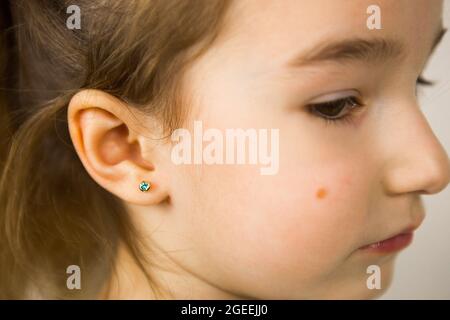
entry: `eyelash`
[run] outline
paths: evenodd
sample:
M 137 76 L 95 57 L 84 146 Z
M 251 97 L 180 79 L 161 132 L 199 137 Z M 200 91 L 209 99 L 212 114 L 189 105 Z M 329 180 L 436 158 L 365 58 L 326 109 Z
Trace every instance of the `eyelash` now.
M 350 123 L 353 119 L 353 111 L 357 108 L 364 106 L 361 102 L 359 98 L 354 96 L 346 96 L 348 97 L 341 98 L 331 101 L 320 103 L 312 104 L 308 105 L 308 111 L 313 115 L 323 120 L 327 124 L 345 124 Z M 322 108 L 331 109 L 337 108 L 339 110 L 337 116 L 330 116 L 318 111 Z M 347 113 L 341 116 L 338 116 L 346 109 L 350 109 Z
M 327 124 L 347 124 L 352 123 L 355 110 L 365 106 L 358 97 L 354 96 L 348 96 L 343 98 L 321 103 L 310 104 L 307 106 L 308 112 L 317 117 L 323 120 Z M 340 106 L 343 105 L 338 114 L 340 114 L 346 107 L 350 108 L 348 112 L 342 116 L 329 116 L 325 115 L 317 110 L 323 107 L 331 109 Z M 416 82 L 417 86 L 431 86 L 435 83 L 426 79 L 421 76 L 420 75 Z

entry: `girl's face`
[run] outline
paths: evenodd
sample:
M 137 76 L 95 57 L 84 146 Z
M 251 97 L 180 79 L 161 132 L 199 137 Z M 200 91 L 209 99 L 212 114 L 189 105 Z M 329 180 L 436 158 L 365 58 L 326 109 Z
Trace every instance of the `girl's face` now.
M 425 217 L 419 194 L 437 193 L 448 185 L 450 174 L 448 157 L 429 126 L 417 103 L 416 80 L 423 71 L 441 27 L 442 0 L 395 1 L 381 0 L 377 2 L 380 9 L 381 29 L 370 30 L 366 24 L 371 15 L 367 10 L 373 1 L 284 0 L 234 1 L 224 30 L 212 48 L 191 67 L 184 82 L 195 104 L 186 125 L 193 135 L 194 120 L 202 121 L 203 129 L 214 128 L 225 134 L 226 129 L 269 129 L 279 129 L 279 169 L 274 175 L 262 175 L 260 169 L 265 165 L 233 164 L 176 165 L 171 160 L 168 147 L 165 171 L 170 182 L 171 212 L 157 218 L 148 213 L 142 215 L 146 225 L 158 226 L 151 236 L 183 269 L 204 283 L 237 296 L 269 299 L 292 298 L 370 298 L 388 288 L 397 251 L 384 252 L 360 248 L 419 226 Z M 381 271 L 381 290 L 369 290 L 366 283 L 369 276 L 367 267 L 378 265 Z

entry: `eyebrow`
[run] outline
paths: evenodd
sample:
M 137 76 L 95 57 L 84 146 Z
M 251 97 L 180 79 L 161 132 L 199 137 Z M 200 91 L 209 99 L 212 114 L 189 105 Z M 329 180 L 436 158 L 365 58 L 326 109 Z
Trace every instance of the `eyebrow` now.
M 349 61 L 355 61 L 378 62 L 397 59 L 403 56 L 407 53 L 404 44 L 400 41 L 395 39 L 377 38 L 364 39 L 358 38 L 348 39 L 318 45 L 304 53 L 297 55 L 288 62 L 288 66 L 299 67 L 308 64 L 326 61 L 342 62 Z M 430 55 L 441 41 L 447 30 L 441 26 L 434 39 Z

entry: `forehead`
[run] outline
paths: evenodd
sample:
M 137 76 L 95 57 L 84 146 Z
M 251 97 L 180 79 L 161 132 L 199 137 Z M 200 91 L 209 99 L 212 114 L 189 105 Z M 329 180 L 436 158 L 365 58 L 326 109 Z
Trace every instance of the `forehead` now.
M 368 7 L 375 3 L 371 0 L 282 0 L 239 0 L 234 1 L 227 19 L 227 26 L 225 30 L 225 35 L 231 47 L 240 49 L 255 57 L 265 58 L 265 63 L 274 63 L 286 60 L 296 52 L 312 47 L 321 41 L 344 39 L 352 37 L 367 38 L 374 37 L 399 38 L 412 49 L 417 49 L 422 52 L 425 47 L 430 47 L 434 36 L 441 23 L 442 5 L 442 0 L 381 0 L 376 2 L 381 11 L 381 30 L 368 30 L 367 21 L 370 15 L 367 11 Z

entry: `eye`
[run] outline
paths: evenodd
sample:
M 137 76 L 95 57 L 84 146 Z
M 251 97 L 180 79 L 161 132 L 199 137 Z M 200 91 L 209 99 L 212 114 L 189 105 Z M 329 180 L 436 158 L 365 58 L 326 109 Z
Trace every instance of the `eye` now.
M 431 81 L 426 79 L 421 75 L 417 78 L 415 90 L 415 95 L 418 96 L 421 92 L 420 87 L 427 87 L 432 86 L 435 84 L 434 81 Z
M 323 119 L 327 121 L 331 121 L 333 122 L 345 120 L 350 120 L 351 114 L 355 108 L 362 107 L 363 105 L 357 97 L 353 96 L 348 96 L 346 97 L 326 102 L 317 103 L 309 104 L 307 107 L 310 113 Z
M 427 86 L 431 86 L 434 85 L 434 82 L 426 79 L 421 75 L 420 75 L 417 80 L 417 82 L 416 80 L 417 85 Z

